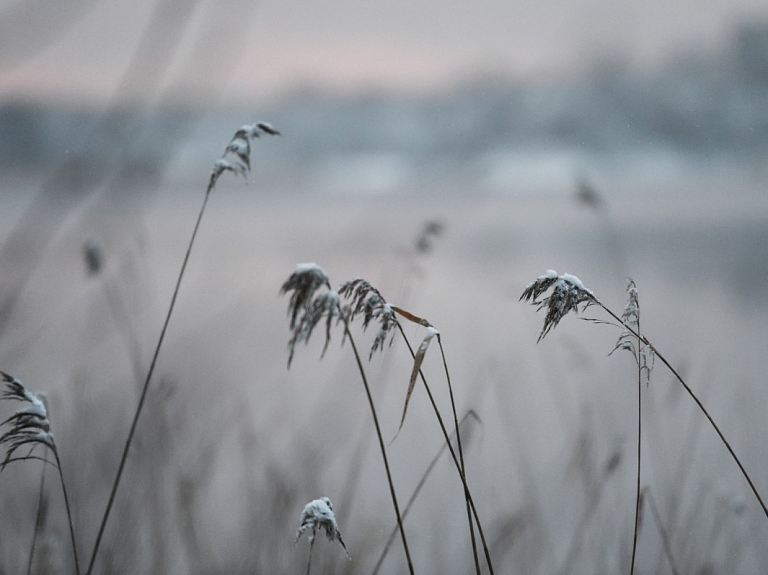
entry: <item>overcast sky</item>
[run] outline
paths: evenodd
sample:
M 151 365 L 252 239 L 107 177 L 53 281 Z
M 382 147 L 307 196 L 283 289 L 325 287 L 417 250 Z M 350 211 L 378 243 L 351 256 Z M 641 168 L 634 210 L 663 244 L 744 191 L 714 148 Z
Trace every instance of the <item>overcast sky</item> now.
M 449 0 L 389 0 L 381 3 L 358 0 L 60 0 L 0 0 L 0 96 L 4 101 L 26 94 L 61 99 L 96 100 L 119 96 L 144 98 L 169 89 L 181 97 L 233 96 L 243 100 L 274 95 L 292 87 L 317 83 L 329 90 L 358 89 L 373 85 L 400 90 L 436 89 L 468 74 L 496 71 L 527 79 L 577 72 L 598 58 L 619 58 L 641 66 L 656 63 L 682 49 L 707 50 L 723 44 L 739 22 L 768 17 L 765 0 L 575 0 L 479 0 L 460 2 Z

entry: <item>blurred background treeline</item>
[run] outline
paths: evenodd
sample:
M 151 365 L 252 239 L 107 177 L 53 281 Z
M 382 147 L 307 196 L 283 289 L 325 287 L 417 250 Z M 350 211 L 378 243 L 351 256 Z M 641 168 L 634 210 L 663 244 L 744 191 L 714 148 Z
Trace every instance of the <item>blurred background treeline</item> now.
M 484 191 L 494 193 L 558 192 L 582 176 L 599 177 L 602 184 L 637 192 L 650 187 L 690 191 L 703 186 L 737 185 L 752 189 L 766 177 L 764 158 L 768 143 L 768 20 L 736 25 L 726 41 L 716 49 L 682 49 L 654 65 L 641 67 L 605 53 L 579 73 L 523 81 L 483 67 L 448 86 L 416 93 L 371 87 L 340 92 L 311 82 L 285 89 L 280 95 L 245 105 L 225 101 L 216 106 L 184 104 L 182 98 L 149 106 L 140 100 L 113 104 L 107 112 L 102 106 L 7 96 L 0 101 L 0 164 L 5 172 L 24 173 L 60 162 L 80 159 L 84 170 L 106 169 L 115 152 L 123 153 L 126 173 L 163 175 L 174 181 L 195 181 L 204 175 L 222 126 L 238 125 L 256 112 L 280 125 L 289 136 L 281 145 L 261 151 L 271 167 L 262 186 L 324 193 L 415 191 Z

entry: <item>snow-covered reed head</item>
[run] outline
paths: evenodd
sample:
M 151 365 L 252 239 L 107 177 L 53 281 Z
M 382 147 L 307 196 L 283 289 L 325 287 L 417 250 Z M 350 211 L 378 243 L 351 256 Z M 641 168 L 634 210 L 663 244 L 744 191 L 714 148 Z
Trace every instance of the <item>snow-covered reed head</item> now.
M 272 135 L 280 135 L 280 132 L 267 122 L 257 122 L 253 124 L 244 125 L 238 129 L 230 142 L 227 146 L 221 158 L 215 162 L 209 181 L 208 192 L 212 190 L 221 174 L 226 171 L 245 176 L 251 169 L 251 140 L 260 137 L 261 133 Z
M 307 342 L 318 323 L 325 317 L 326 329 L 326 339 L 323 351 L 324 355 L 330 341 L 330 332 L 332 324 L 342 319 L 342 311 L 338 294 L 330 288 L 328 276 L 321 267 L 314 263 L 298 264 L 295 271 L 281 287 L 281 294 L 291 293 L 288 309 L 290 319 L 289 326 L 292 332 L 289 342 L 289 353 L 288 366 L 292 361 L 296 344 L 300 342 Z
M 41 394 L 35 394 L 27 390 L 19 380 L 0 370 L 0 376 L 7 385 L 2 394 L 2 399 L 20 401 L 26 404 L 2 423 L 0 427 L 10 426 L 8 430 L 0 436 L 0 446 L 6 450 L 6 455 L 0 466 L 0 472 L 11 462 L 32 459 L 45 459 L 32 454 L 37 446 L 41 446 L 49 448 L 55 452 L 56 448 L 51 431 L 46 407 Z M 25 455 L 15 455 L 20 448 L 25 448 Z
M 363 316 L 363 330 L 367 329 L 373 320 L 379 324 L 379 330 L 375 338 L 369 356 L 369 360 L 375 351 L 382 350 L 389 334 L 398 324 L 393 308 L 385 301 L 380 292 L 367 281 L 360 278 L 355 278 L 344 283 L 339 289 L 339 293 L 350 301 L 349 306 L 350 312 L 348 320 L 352 321 L 358 314 Z
M 521 301 L 528 301 L 537 306 L 537 311 L 546 308 L 547 312 L 538 340 L 539 341 L 571 311 L 578 313 L 578 305 L 583 304 L 583 309 L 598 302 L 592 291 L 586 288 L 576 276 L 569 274 L 558 275 L 555 270 L 549 270 L 527 286 L 520 298 Z M 540 300 L 540 296 L 551 290 L 549 295 Z
M 321 529 L 325 530 L 326 536 L 330 542 L 338 541 L 344 549 L 348 557 L 351 558 L 345 544 L 342 539 L 332 507 L 332 503 L 328 497 L 322 497 L 308 503 L 304 508 L 301 514 L 301 523 L 295 538 L 295 544 L 305 532 L 310 531 L 307 537 L 311 546 L 313 543 L 318 531 Z

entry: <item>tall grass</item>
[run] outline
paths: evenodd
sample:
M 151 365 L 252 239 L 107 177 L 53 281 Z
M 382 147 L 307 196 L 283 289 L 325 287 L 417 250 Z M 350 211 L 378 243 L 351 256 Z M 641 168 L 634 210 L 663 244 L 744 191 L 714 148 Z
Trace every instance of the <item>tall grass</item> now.
M 614 350 L 623 349 L 633 353 L 637 366 L 638 404 L 638 417 L 637 470 L 635 515 L 630 573 L 634 573 L 641 496 L 640 481 L 640 463 L 642 427 L 642 386 L 650 371 L 654 358 L 658 358 L 669 370 L 693 400 L 730 454 L 768 519 L 768 510 L 752 479 L 721 430 L 698 397 L 677 371 L 641 331 L 639 302 L 635 283 L 630 280 L 627 290 L 629 296 L 627 306 L 621 316 L 612 311 L 596 297 L 593 291 L 585 287 L 579 278 L 570 274 L 559 275 L 553 270 L 549 270 L 544 274 L 529 284 L 520 296 L 520 300 L 529 302 L 541 310 L 546 310 L 544 324 L 539 335 L 539 342 L 570 312 L 578 313 L 580 305 L 583 310 L 591 306 L 600 307 L 609 317 L 609 321 L 588 319 L 597 323 L 606 323 L 622 330 Z

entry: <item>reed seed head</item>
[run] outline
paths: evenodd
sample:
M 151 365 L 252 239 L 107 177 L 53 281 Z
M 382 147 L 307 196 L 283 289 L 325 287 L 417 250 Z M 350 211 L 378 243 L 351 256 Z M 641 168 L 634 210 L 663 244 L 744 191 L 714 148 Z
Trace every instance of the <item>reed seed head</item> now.
M 328 497 L 323 497 L 312 501 L 305 506 L 301 514 L 301 525 L 297 531 L 294 544 L 296 544 L 303 533 L 311 531 L 307 536 L 311 545 L 313 543 L 318 530 L 324 529 L 329 542 L 338 541 L 344 549 L 348 557 L 351 558 L 345 544 L 342 539 L 332 507 L 332 503 Z
M 214 188 L 221 174 L 227 171 L 246 177 L 251 168 L 251 141 L 262 133 L 273 135 L 280 135 L 280 131 L 275 130 L 268 122 L 257 122 L 253 124 L 244 125 L 239 128 L 226 148 L 221 158 L 215 162 L 210 178 L 208 188 L 208 194 Z
M 358 314 L 363 316 L 363 329 L 366 330 L 371 322 L 378 322 L 379 328 L 369 354 L 369 360 L 375 351 L 383 350 L 387 337 L 398 324 L 393 308 L 386 301 L 378 290 L 367 281 L 361 278 L 355 278 L 344 283 L 339 289 L 339 293 L 350 301 L 349 305 L 350 311 L 349 318 L 351 322 Z
M 37 458 L 32 455 L 36 447 L 41 446 L 56 450 L 43 395 L 29 392 L 20 381 L 6 373 L 0 371 L 0 375 L 6 384 L 6 388 L 3 392 L 1 399 L 20 401 L 26 403 L 26 407 L 20 408 L 10 417 L 0 424 L 0 427 L 10 426 L 9 430 L 0 435 L 0 446 L 6 449 L 6 455 L 0 466 L 0 472 L 10 463 L 16 461 Z M 14 457 L 17 451 L 24 446 L 30 450 L 24 456 Z
M 331 290 L 328 277 L 324 270 L 315 263 L 299 264 L 295 271 L 281 287 L 281 294 L 291 293 L 288 309 L 288 314 L 290 318 L 289 325 L 292 332 L 289 342 L 289 353 L 288 366 L 290 367 L 297 343 L 308 341 L 315 327 L 325 317 L 325 327 L 326 339 L 322 354 L 324 355 L 330 341 L 330 334 L 333 323 L 343 321 L 344 315 L 338 293 Z
M 545 317 L 544 324 L 537 341 L 539 341 L 571 311 L 578 313 L 578 306 L 583 303 L 583 309 L 598 302 L 592 291 L 586 288 L 576 276 L 569 274 L 558 275 L 555 270 L 549 270 L 527 286 L 520 298 L 521 301 L 530 301 L 532 305 L 538 306 L 536 310 L 546 309 L 547 313 Z M 539 299 L 542 295 L 551 290 L 548 296 Z

